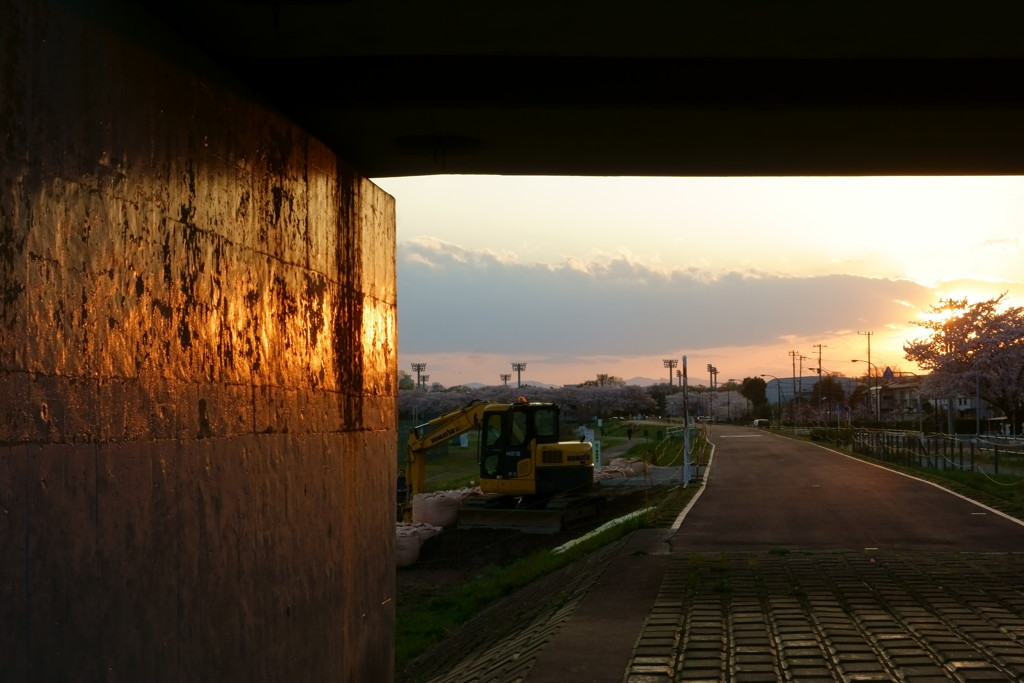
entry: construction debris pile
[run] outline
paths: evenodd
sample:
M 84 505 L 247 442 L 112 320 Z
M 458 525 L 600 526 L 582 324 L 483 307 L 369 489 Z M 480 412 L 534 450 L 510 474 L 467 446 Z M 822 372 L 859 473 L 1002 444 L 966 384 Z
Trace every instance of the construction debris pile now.
M 630 478 L 648 473 L 649 465 L 644 459 L 615 458 L 607 465 L 595 468 L 594 479 L 598 481 L 606 479 L 619 478 Z

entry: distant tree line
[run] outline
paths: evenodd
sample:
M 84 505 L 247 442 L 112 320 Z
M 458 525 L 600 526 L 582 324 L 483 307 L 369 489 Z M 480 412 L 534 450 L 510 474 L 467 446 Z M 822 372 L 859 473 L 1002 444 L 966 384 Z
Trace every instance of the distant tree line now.
M 598 418 L 629 417 L 640 415 L 661 415 L 680 418 L 684 413 L 684 392 L 678 387 L 665 383 L 648 386 L 627 385 L 621 378 L 610 375 L 601 375 L 577 385 L 554 388 L 529 386 L 520 387 L 498 386 L 475 388 L 460 386 L 445 389 L 415 390 L 415 381 L 406 373 L 399 371 L 398 413 L 400 419 L 428 420 L 460 407 L 474 400 L 485 400 L 510 403 L 522 397 L 530 401 L 552 402 L 560 405 L 564 419 L 586 423 Z M 732 381 L 712 391 L 701 385 L 690 387 L 685 393 L 691 416 L 707 415 L 711 411 L 721 419 L 747 418 L 765 405 L 765 384 L 762 378 L 746 378 L 741 385 Z

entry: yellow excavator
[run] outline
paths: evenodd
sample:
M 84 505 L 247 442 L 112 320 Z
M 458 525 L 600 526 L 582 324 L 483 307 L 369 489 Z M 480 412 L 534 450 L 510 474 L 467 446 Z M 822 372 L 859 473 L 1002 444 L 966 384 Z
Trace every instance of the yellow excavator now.
M 560 411 L 556 403 L 530 402 L 521 397 L 516 403 L 501 403 L 478 400 L 411 429 L 408 440 L 406 467 L 411 497 L 425 492 L 427 451 L 475 429 L 478 434 L 479 485 L 484 495 L 470 504 L 475 508 L 565 509 L 568 499 L 589 494 L 594 482 L 593 445 L 587 441 L 559 441 Z M 488 520 L 474 524 L 462 514 L 459 525 L 489 526 Z

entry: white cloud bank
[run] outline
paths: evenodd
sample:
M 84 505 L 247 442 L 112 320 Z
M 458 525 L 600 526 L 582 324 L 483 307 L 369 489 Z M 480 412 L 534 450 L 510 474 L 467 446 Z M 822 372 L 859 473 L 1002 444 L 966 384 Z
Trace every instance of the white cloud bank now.
M 868 335 L 857 333 L 874 332 L 875 363 L 904 363 L 899 348 L 908 335 L 920 336 L 921 330 L 907 325 L 936 300 L 936 290 L 910 281 L 839 275 L 796 277 L 734 272 L 712 278 L 698 269 L 660 270 L 620 257 L 596 263 L 573 259 L 557 264 L 520 263 L 508 255 L 470 250 L 432 238 L 406 241 L 398 246 L 398 283 L 400 363 L 431 361 L 431 379 L 447 385 L 472 382 L 496 383 L 510 360 L 533 361 L 531 376 L 549 383 L 581 382 L 598 372 L 629 373 L 630 359 L 649 376 L 657 377 L 658 360 L 691 351 L 710 359 L 695 358 L 699 368 L 712 361 L 727 377 L 765 372 L 790 374 L 789 348 L 804 354 L 803 368 L 817 367 L 816 344 L 824 345 L 822 366 L 849 374 L 860 373 L 865 366 L 849 367 L 852 357 L 865 358 Z

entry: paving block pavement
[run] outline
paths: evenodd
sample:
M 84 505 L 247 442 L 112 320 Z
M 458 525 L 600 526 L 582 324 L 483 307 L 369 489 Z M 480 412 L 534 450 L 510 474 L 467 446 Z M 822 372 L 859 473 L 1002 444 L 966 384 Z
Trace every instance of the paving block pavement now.
M 1024 554 L 929 552 L 815 551 L 667 552 L 666 530 L 638 530 L 606 567 L 570 601 L 483 652 L 476 653 L 439 681 L 511 683 L 602 683 L 733 682 L 904 681 L 908 683 L 1024 680 Z

